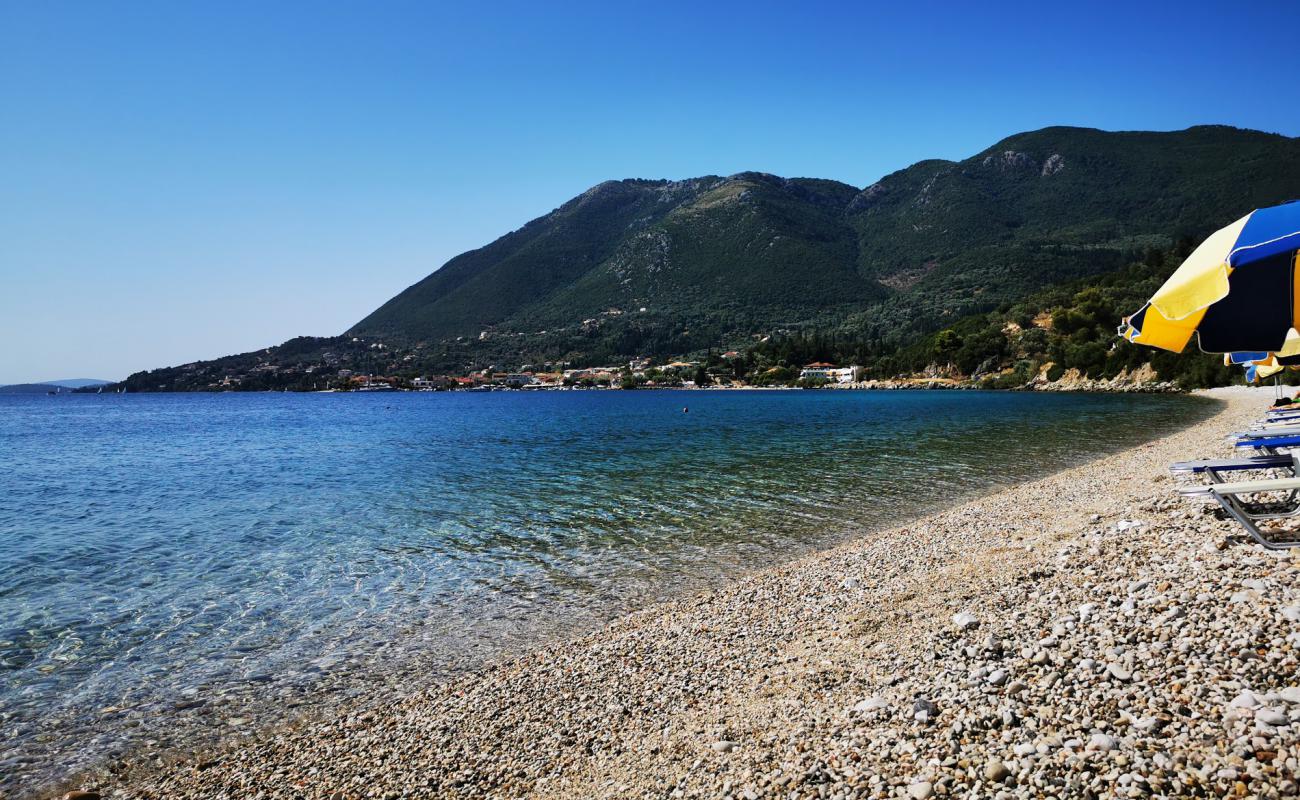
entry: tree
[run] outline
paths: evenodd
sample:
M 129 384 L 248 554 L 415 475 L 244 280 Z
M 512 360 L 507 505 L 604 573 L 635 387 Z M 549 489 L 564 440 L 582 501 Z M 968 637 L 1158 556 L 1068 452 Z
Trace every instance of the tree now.
M 935 337 L 934 350 L 935 359 L 950 364 L 956 352 L 961 348 L 963 343 L 962 338 L 953 329 L 946 329 L 939 332 Z
M 712 380 L 704 366 L 702 365 L 696 368 L 694 376 L 694 382 L 696 386 L 706 386 L 711 384 Z

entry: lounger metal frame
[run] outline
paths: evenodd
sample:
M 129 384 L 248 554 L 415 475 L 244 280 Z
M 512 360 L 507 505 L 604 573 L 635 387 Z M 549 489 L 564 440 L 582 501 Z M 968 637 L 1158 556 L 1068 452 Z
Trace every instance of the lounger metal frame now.
M 1200 497 L 1213 499 L 1235 520 L 1240 524 L 1255 541 L 1270 550 L 1281 550 L 1300 547 L 1300 539 L 1286 539 L 1278 540 L 1267 538 L 1257 525 L 1257 521 L 1293 517 L 1300 513 L 1300 507 L 1279 513 L 1270 512 L 1257 507 L 1252 509 L 1238 498 L 1238 494 L 1252 494 L 1271 491 L 1288 491 L 1291 498 L 1295 497 L 1300 485 L 1300 477 L 1275 481 L 1260 481 L 1236 483 L 1216 483 L 1180 490 L 1180 494 L 1186 497 Z M 1270 482 L 1285 484 L 1275 488 L 1267 486 Z

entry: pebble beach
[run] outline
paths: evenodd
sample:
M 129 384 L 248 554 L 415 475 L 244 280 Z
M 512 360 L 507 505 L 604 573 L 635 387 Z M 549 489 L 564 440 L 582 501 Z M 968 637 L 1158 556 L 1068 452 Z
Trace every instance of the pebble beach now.
M 1251 544 L 1233 523 L 1177 496 L 1166 466 L 1172 461 L 1229 454 L 1224 436 L 1263 415 L 1273 390 L 1226 389 L 1208 392 L 1220 405 L 1206 420 L 1165 438 L 739 579 L 725 588 L 646 608 L 588 635 L 388 701 L 368 704 L 240 739 L 220 749 L 166 762 L 133 763 L 80 786 L 84 797 L 177 798 L 749 798 L 1295 796 L 1300 772 L 1300 553 L 1272 552 Z

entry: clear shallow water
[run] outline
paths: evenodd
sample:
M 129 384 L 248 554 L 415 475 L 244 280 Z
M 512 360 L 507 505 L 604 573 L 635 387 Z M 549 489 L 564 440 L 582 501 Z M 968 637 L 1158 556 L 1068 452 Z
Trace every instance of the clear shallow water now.
M 0 792 L 18 793 L 140 746 L 167 745 L 241 730 L 333 697 L 391 688 L 513 652 L 551 636 L 578 633 L 645 602 L 712 584 L 754 568 L 944 504 L 1150 438 L 1208 412 L 1206 403 L 1186 397 L 920 391 L 916 392 L 621 392 L 322 395 L 269 394 L 0 397 Z

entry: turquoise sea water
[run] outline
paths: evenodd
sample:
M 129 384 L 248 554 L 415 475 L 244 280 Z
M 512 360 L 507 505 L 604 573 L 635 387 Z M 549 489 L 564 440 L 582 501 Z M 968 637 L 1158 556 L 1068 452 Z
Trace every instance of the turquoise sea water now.
M 1206 413 L 1209 404 L 1186 397 L 958 392 L 659 392 L 312 395 L 105 395 L 0 397 L 0 793 L 16 794 L 139 747 L 181 744 L 206 736 L 234 734 L 335 697 L 401 688 L 559 636 L 586 631 L 618 613 L 675 593 L 716 584 L 744 571 L 1013 482 L 1150 438 Z

